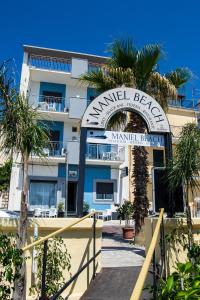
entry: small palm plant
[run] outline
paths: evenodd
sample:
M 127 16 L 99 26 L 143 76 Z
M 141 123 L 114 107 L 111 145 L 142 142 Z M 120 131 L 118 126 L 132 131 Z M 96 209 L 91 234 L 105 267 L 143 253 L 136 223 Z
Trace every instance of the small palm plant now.
M 188 236 L 189 244 L 189 248 L 191 248 L 193 242 L 192 225 L 191 213 L 189 203 L 189 191 L 191 190 L 193 196 L 196 189 L 199 189 L 199 183 L 198 178 L 200 170 L 200 129 L 195 125 L 197 124 L 189 123 L 184 126 L 180 135 L 178 143 L 174 151 L 174 155 L 168 166 L 168 176 L 170 185 L 172 189 L 174 189 L 183 184 L 187 220 Z

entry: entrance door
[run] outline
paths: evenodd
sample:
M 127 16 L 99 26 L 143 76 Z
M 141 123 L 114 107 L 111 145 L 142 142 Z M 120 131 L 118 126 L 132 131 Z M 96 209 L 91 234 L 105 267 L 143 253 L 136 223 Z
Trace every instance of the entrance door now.
M 77 203 L 76 199 L 77 201 L 77 182 L 69 181 L 68 184 L 68 213 L 71 214 L 75 214 L 77 210 L 76 203 Z
M 160 208 L 164 208 L 165 212 L 168 212 L 168 207 L 169 207 L 168 203 L 169 195 L 169 189 L 168 187 L 166 178 L 167 178 L 166 170 L 164 169 L 154 169 L 153 179 L 154 191 L 154 209 L 157 213 L 158 212 Z M 174 192 L 173 196 L 175 207 L 175 212 L 182 212 L 184 211 L 183 198 L 183 191 L 182 186 L 179 186 Z

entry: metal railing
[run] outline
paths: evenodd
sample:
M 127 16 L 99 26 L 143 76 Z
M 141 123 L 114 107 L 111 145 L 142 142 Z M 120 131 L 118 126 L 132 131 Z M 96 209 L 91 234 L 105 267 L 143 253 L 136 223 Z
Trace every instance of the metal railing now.
M 36 68 L 49 70 L 67 72 L 67 73 L 71 72 L 71 61 L 70 59 L 66 59 L 54 57 L 37 55 L 31 54 L 29 58 L 29 66 L 33 68 Z
M 125 148 L 117 145 L 105 144 L 87 144 L 86 159 L 104 160 L 115 161 L 123 161 L 125 158 Z
M 39 110 L 48 111 L 62 112 L 66 112 L 70 109 L 67 107 L 66 108 L 65 98 L 61 97 L 50 96 L 40 95 L 38 99 L 38 101 L 37 105 Z
M 65 156 L 65 152 L 66 152 L 64 147 L 63 146 L 63 142 L 57 141 L 51 141 L 46 145 L 47 146 L 43 148 L 43 151 L 47 158 L 48 157 L 58 157 Z M 32 152 L 32 157 L 37 156 L 37 154 L 33 153 Z
M 23 252 L 30 250 L 39 245 L 43 244 L 44 249 L 43 251 L 42 266 L 41 291 L 39 300 L 45 300 L 47 299 L 46 292 L 46 273 L 48 246 L 48 240 L 57 236 L 66 231 L 90 217 L 93 217 L 93 224 L 92 228 L 93 236 L 93 254 L 92 258 L 89 259 L 88 262 L 83 265 L 70 279 L 70 280 L 65 283 L 55 294 L 50 297 L 50 300 L 54 300 L 58 298 L 66 289 L 82 272 L 85 269 L 92 263 L 93 263 L 93 279 L 95 278 L 96 274 L 96 260 L 97 256 L 101 253 L 100 249 L 97 253 L 96 250 L 96 223 L 97 219 L 96 216 L 97 212 L 93 212 L 76 221 L 71 224 L 60 229 L 28 245 L 23 248 L 22 249 Z
M 168 103 L 169 106 L 172 107 L 187 109 L 194 110 L 198 110 L 199 108 L 199 100 L 195 99 L 184 99 L 182 100 L 178 99 L 176 100 L 169 100 Z
M 158 278 L 164 278 L 165 276 L 164 271 L 166 271 L 166 267 L 165 246 L 164 221 L 163 217 L 164 213 L 164 210 L 165 209 L 161 208 L 157 223 L 152 237 L 151 243 L 148 250 L 145 260 L 142 267 L 136 283 L 134 289 L 130 298 L 130 300 L 140 300 L 140 299 L 145 282 L 148 273 L 150 268 L 151 262 L 152 260 L 153 262 L 153 273 L 152 271 L 153 277 L 153 299 L 156 299 L 157 285 Z M 155 250 L 157 243 L 159 235 L 160 233 L 160 255 L 161 259 L 160 268 L 156 265 L 156 259 Z

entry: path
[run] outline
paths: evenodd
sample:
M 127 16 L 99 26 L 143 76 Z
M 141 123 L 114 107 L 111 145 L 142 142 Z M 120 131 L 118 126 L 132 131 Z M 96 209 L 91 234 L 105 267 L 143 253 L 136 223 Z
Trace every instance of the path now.
M 118 223 L 114 222 L 106 222 L 103 229 L 102 252 L 102 270 L 97 276 L 81 299 L 82 300 L 129 300 L 134 286 L 144 260 L 144 249 L 140 247 L 136 247 L 131 245 L 129 241 L 124 241 L 121 236 L 121 226 L 117 225 Z M 144 290 L 141 300 L 148 299 L 148 292 Z M 148 282 L 152 281 L 151 280 L 151 275 L 149 274 Z

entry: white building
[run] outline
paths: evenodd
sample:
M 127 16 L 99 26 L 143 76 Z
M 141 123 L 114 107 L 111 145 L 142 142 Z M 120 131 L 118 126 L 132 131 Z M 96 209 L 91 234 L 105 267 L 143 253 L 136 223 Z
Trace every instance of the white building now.
M 42 160 L 33 154 L 29 163 L 29 210 L 32 211 L 36 208 L 45 208 L 56 207 L 59 202 L 64 202 L 68 214 L 76 214 L 77 210 L 77 185 L 79 177 L 79 168 L 80 122 L 88 103 L 92 101 L 97 95 L 96 90 L 83 85 L 79 79 L 80 75 L 92 69 L 98 68 L 107 61 L 107 58 L 93 55 L 28 46 L 24 46 L 24 55 L 22 69 L 20 88 L 20 92 L 27 96 L 30 105 L 37 107 L 41 114 L 41 119 L 50 127 L 51 143 L 45 150 L 47 157 Z M 121 168 L 128 165 L 123 162 L 128 161 L 125 149 L 116 145 L 91 144 L 87 144 L 86 164 L 84 190 L 84 200 L 89 204 L 90 208 L 101 210 L 113 208 L 115 203 L 119 203 L 124 198 L 128 199 L 128 176 L 122 178 L 121 173 Z M 22 188 L 22 176 L 20 158 L 16 158 L 13 165 L 11 179 L 9 203 L 8 208 L 11 210 L 19 211 Z

